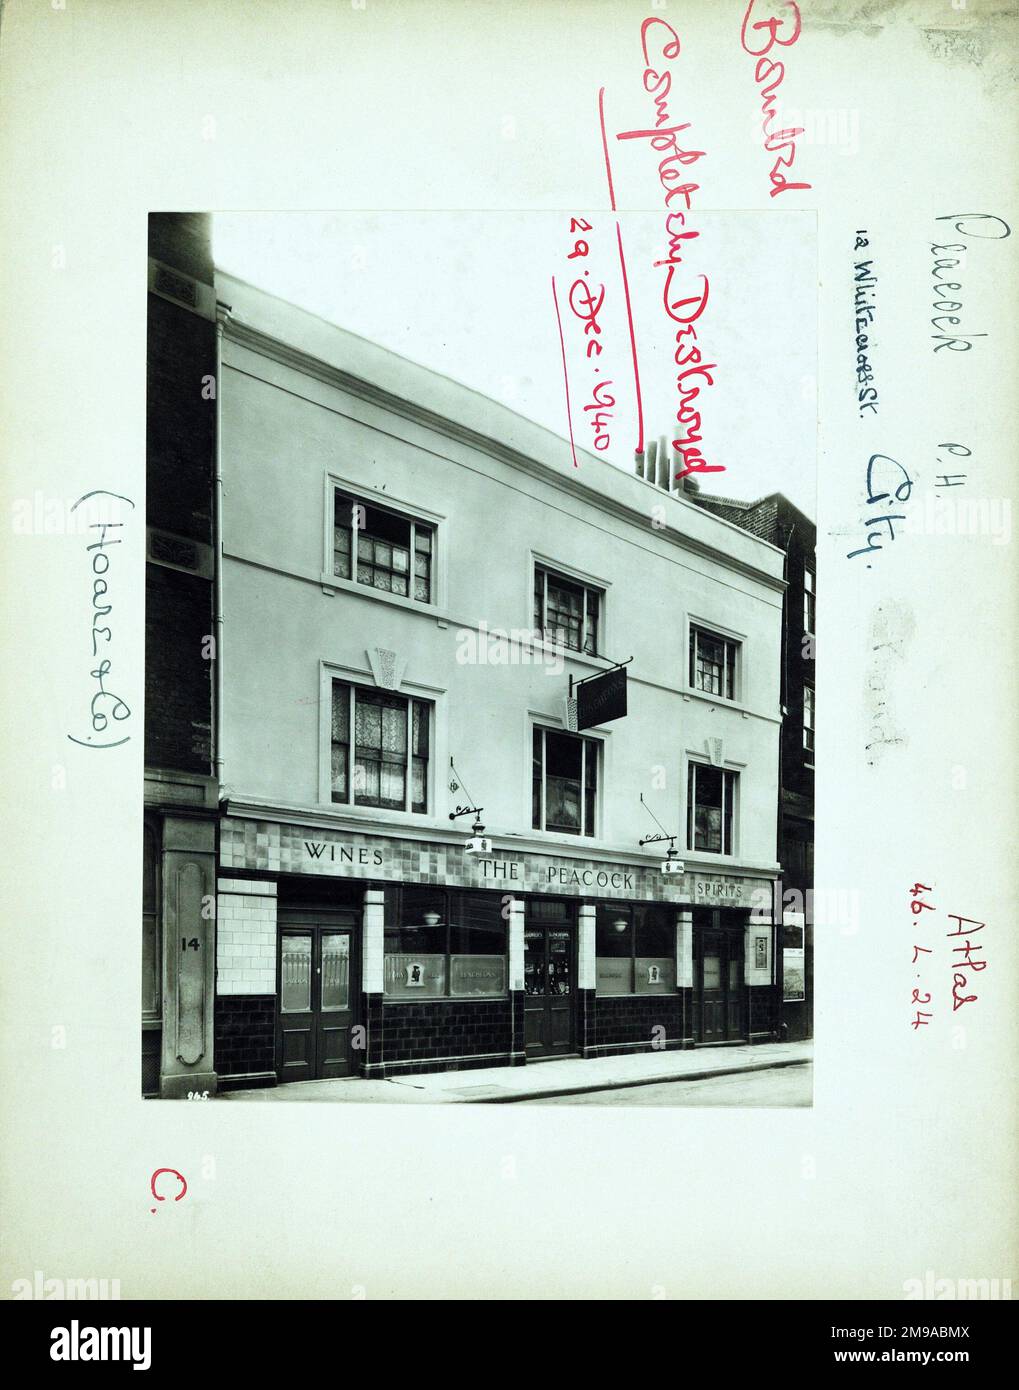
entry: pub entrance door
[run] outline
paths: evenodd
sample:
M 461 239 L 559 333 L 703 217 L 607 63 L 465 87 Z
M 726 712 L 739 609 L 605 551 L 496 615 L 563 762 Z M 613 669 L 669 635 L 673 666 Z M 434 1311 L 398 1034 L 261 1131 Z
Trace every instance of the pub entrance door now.
M 353 1029 L 357 1021 L 356 1012 L 360 975 L 357 965 L 357 913 L 339 912 L 302 917 L 288 915 L 280 924 L 279 939 L 276 1067 L 279 1082 L 350 1076 L 354 1070 Z
M 713 924 L 695 931 L 694 967 L 699 1019 L 696 1041 L 706 1044 L 747 1040 L 746 991 L 744 984 L 744 925 L 724 926 L 719 923 L 718 914 L 712 914 Z
M 524 1036 L 526 1058 L 532 1060 L 569 1055 L 575 1051 L 576 975 L 576 943 L 575 908 L 572 903 L 557 899 L 528 899 L 525 910 L 524 1001 Z

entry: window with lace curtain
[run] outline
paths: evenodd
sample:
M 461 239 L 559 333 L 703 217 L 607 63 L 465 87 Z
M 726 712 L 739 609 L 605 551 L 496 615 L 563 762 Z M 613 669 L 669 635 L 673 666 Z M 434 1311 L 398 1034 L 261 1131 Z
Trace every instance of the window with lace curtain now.
M 428 796 L 428 767 L 431 732 L 431 703 L 334 679 L 332 686 L 331 798 L 334 803 L 374 807 L 398 811 L 426 812 Z

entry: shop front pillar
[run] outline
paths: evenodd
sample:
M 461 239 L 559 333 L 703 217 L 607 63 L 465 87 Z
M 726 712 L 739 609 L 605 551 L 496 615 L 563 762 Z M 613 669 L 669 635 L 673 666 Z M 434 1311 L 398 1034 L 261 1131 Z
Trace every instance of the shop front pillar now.
M 162 847 L 162 933 L 163 1021 L 160 1067 L 160 1097 L 170 1099 L 185 1098 L 189 1092 L 216 1094 L 217 1082 L 214 1061 L 215 911 L 216 891 L 215 824 L 212 820 L 166 815 L 163 822 Z
M 364 894 L 362 922 L 361 959 L 361 1008 L 362 1076 L 383 1075 L 383 1016 L 385 896 L 383 889 L 368 888 Z
M 581 903 L 578 912 L 577 972 L 577 1031 L 579 1050 L 582 1056 L 588 1056 L 596 1041 L 596 986 L 597 976 L 596 953 L 596 905 L 592 903 Z
M 775 991 L 775 930 L 770 913 L 756 909 L 747 921 L 744 939 L 744 978 L 747 991 L 748 1035 L 751 1042 L 776 1040 L 779 1035 L 779 1009 L 776 1004 Z
M 776 991 L 777 1003 L 781 1010 L 781 1033 L 784 1040 L 800 1041 L 809 1036 L 809 994 L 807 990 L 807 945 L 809 932 L 805 913 L 784 909 L 776 943 Z M 790 934 L 802 944 L 798 947 L 786 946 Z
M 524 1013 L 524 963 L 525 943 L 524 932 L 525 906 L 522 900 L 512 897 L 507 904 L 508 912 L 508 986 L 511 1011 L 511 1030 L 510 1047 L 512 1064 L 525 1061 Z
M 681 908 L 677 911 L 676 924 L 676 984 L 680 993 L 682 1010 L 682 1047 L 693 1047 L 693 991 L 694 983 L 693 960 L 693 913 L 691 908 Z

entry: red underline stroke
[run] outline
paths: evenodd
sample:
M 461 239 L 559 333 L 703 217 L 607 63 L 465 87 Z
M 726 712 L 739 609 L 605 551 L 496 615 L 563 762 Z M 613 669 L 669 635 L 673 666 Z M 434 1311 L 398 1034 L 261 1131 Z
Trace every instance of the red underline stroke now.
M 609 155 L 604 115 L 604 95 L 605 91 L 604 87 L 599 89 L 598 97 L 599 117 L 609 195 L 612 210 L 616 212 L 616 204 L 610 159 Z
M 620 224 L 617 219 L 616 225 L 619 256 L 626 307 L 627 322 L 630 339 L 636 397 L 638 440 L 635 448 L 638 453 L 644 450 L 644 428 L 641 391 L 634 329 L 625 260 L 623 249 Z
M 619 255 L 626 309 L 627 324 L 630 339 L 635 389 L 638 432 L 637 453 L 644 449 L 644 429 L 641 390 L 631 303 L 619 221 L 617 217 L 616 226 Z M 605 88 L 601 87 L 598 94 L 598 107 L 600 128 L 609 196 L 612 211 L 617 212 L 611 164 L 608 147 L 604 113 L 604 100 Z
M 576 454 L 570 399 L 570 392 L 564 338 L 558 301 L 555 277 L 552 276 L 552 290 L 558 328 L 561 349 L 565 391 L 567 417 L 569 430 L 569 435 L 574 468 L 580 466 Z

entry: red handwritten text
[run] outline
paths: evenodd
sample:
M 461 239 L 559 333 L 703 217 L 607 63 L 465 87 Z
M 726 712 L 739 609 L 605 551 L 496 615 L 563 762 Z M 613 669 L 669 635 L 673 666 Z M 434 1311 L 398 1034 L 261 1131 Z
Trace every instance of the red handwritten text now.
M 691 196 L 701 186 L 685 177 L 684 169 L 704 157 L 705 151 L 682 148 L 676 137 L 691 123 L 674 123 L 668 105 L 673 83 L 672 74 L 667 68 L 661 72 L 651 64 L 669 64 L 679 57 L 682 45 L 674 29 L 663 19 L 649 16 L 642 24 L 641 37 L 644 60 L 643 86 L 655 105 L 654 127 L 617 133 L 617 140 L 646 140 L 661 157 L 657 173 L 664 193 L 667 253 L 652 264 L 667 268 L 663 289 L 663 306 L 671 323 L 676 324 L 674 361 L 679 369 L 676 380 L 680 404 L 676 414 L 679 435 L 672 443 L 683 459 L 683 468 L 675 475 L 677 480 L 696 472 L 722 472 L 726 465 L 707 463 L 699 446 L 703 443 L 701 412 L 694 406 L 702 388 L 715 384 L 711 374 L 717 364 L 703 362 L 694 325 L 706 308 L 709 292 L 708 278 L 699 274 L 700 287 L 673 285 L 683 261 L 686 244 L 700 234 L 687 225 L 687 214 L 691 209 Z M 653 57 L 649 49 L 649 39 L 659 45 Z M 654 32 L 660 27 L 668 37 Z M 683 206 L 672 206 L 679 199 Z
M 802 25 L 798 6 L 790 1 L 787 8 L 793 12 L 793 28 L 788 37 L 779 37 L 779 29 L 786 30 L 786 18 L 772 17 L 751 21 L 756 0 L 750 0 L 744 15 L 741 31 L 741 45 L 745 52 L 757 58 L 754 75 L 762 100 L 764 146 L 767 151 L 778 155 L 769 173 L 772 198 L 785 191 L 810 189 L 810 183 L 788 181 L 780 169 L 792 167 L 796 151 L 795 138 L 804 133 L 804 128 L 797 127 L 774 131 L 770 128 L 775 116 L 775 96 L 785 77 L 785 64 L 766 57 L 775 45 L 786 48 L 791 47 L 799 38 Z

